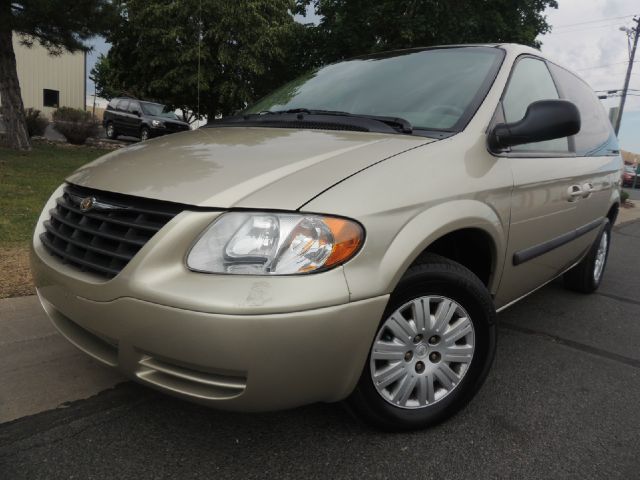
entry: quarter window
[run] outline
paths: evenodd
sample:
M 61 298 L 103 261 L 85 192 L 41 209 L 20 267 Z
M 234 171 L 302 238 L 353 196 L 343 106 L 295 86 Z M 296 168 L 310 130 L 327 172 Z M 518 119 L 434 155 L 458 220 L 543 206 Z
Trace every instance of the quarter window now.
M 542 100 L 559 99 L 558 93 L 550 73 L 545 63 L 535 58 L 525 57 L 516 63 L 503 98 L 503 105 L 505 120 L 509 123 L 521 120 L 524 116 L 529 105 L 536 101 Z M 512 147 L 512 151 L 534 151 L 557 152 L 569 152 L 567 137 L 547 141 L 533 143 Z
M 604 108 L 589 85 L 568 71 L 551 63 L 550 68 L 562 92 L 564 98 L 574 103 L 580 112 L 581 120 L 581 130 L 574 136 L 576 154 L 580 156 L 596 155 L 601 154 L 605 155 L 618 148 L 614 132 Z

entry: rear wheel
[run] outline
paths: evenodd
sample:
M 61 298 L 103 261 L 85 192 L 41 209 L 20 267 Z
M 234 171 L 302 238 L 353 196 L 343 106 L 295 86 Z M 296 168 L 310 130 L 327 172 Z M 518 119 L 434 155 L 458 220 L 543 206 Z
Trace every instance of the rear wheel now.
M 496 342 L 495 311 L 492 300 L 486 288 L 474 274 L 461 265 L 436 255 L 427 255 L 422 263 L 411 267 L 393 292 L 370 351 L 369 357 L 358 384 L 349 401 L 352 410 L 377 427 L 389 430 L 404 430 L 422 428 L 433 425 L 450 417 L 468 403 L 481 386 L 488 373 L 495 354 Z
M 105 134 L 108 139 L 116 139 L 118 135 L 115 129 L 113 122 L 108 122 L 105 129 Z
M 590 250 L 580 263 L 564 274 L 563 279 L 565 287 L 572 290 L 584 293 L 592 293 L 599 287 L 602 280 L 608 257 L 611 237 L 611 225 L 608 219 L 605 219 L 605 223 Z

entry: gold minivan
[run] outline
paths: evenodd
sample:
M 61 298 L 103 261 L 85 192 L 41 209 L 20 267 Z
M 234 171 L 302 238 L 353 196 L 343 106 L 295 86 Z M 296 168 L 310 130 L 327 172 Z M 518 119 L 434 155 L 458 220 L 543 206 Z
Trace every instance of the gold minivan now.
M 452 415 L 471 399 L 486 378 L 496 351 L 496 314 L 561 274 L 568 288 L 589 294 L 600 285 L 620 200 L 621 157 L 608 117 L 590 87 L 569 71 L 544 58 L 537 50 L 517 45 L 494 44 L 422 48 L 366 56 L 322 67 L 288 84 L 234 116 L 214 120 L 201 129 L 139 143 L 108 154 L 76 171 L 54 192 L 41 214 L 33 239 L 33 270 L 41 303 L 60 333 L 90 356 L 151 387 L 216 408 L 245 411 L 284 409 L 318 401 L 331 402 L 347 399 L 353 411 L 383 429 L 413 429 L 431 425 Z

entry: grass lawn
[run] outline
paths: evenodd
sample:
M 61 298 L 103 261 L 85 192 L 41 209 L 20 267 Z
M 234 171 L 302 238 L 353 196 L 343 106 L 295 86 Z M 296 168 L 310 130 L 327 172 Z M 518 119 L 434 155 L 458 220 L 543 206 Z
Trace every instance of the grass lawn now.
M 33 293 L 28 261 L 29 244 L 35 223 L 44 204 L 55 188 L 61 184 L 66 176 L 82 165 L 108 152 L 108 150 L 86 147 L 78 147 L 34 142 L 32 152 L 22 153 L 0 147 L 0 272 L 0 298 L 29 294 Z

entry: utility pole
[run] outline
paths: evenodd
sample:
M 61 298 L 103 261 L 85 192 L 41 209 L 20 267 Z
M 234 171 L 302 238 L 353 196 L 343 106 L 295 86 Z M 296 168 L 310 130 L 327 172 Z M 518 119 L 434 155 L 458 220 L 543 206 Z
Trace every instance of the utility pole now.
M 636 23 L 636 27 L 633 29 L 634 33 L 634 40 L 631 52 L 628 66 L 623 89 L 621 97 L 618 115 L 616 120 L 615 131 L 616 135 L 618 135 L 619 131 L 625 104 L 631 75 L 636 51 L 640 32 L 640 16 L 636 16 L 633 21 Z

